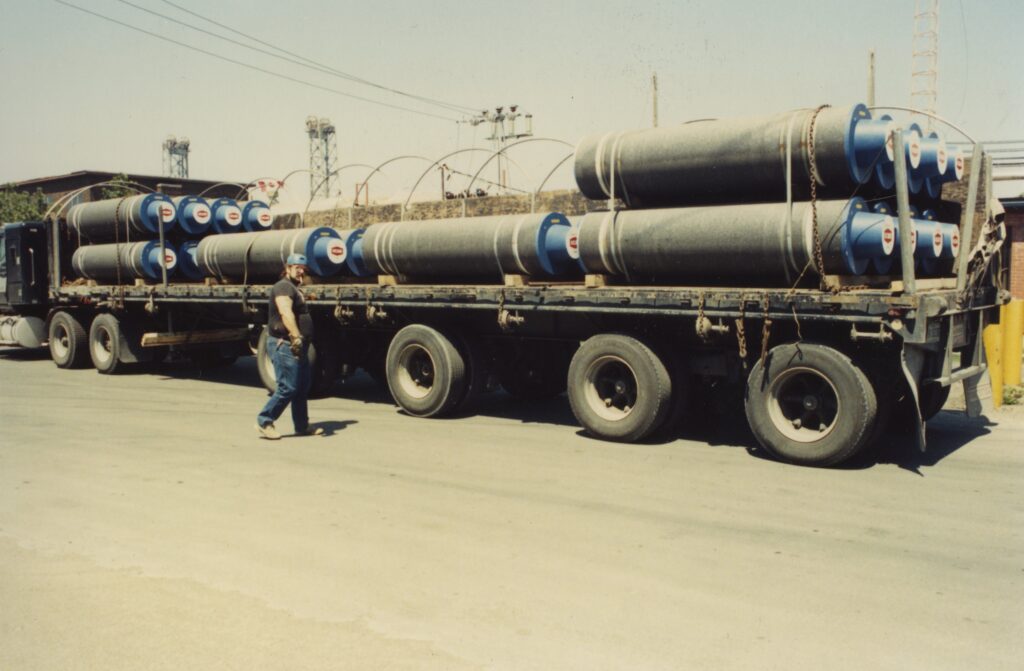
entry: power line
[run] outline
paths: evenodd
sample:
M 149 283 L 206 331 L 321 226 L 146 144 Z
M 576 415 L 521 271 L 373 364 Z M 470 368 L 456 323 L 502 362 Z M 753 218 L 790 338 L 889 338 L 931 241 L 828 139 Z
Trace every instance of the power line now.
M 227 57 L 199 47 L 172 39 L 150 31 L 127 24 L 117 19 L 63 0 L 52 0 L 58 4 L 64 5 L 136 32 L 188 49 L 199 52 L 244 68 L 313 88 L 384 107 L 403 112 L 408 112 L 445 121 L 460 121 L 452 117 L 443 117 L 439 115 L 410 108 L 404 108 L 398 105 L 357 95 L 326 86 L 322 86 L 302 79 L 249 64 L 245 61 Z
M 272 52 L 190 24 L 127 0 L 116 0 L 121 3 L 186 28 L 277 59 L 349 81 L 355 82 L 422 102 L 441 107 L 460 114 L 477 111 L 475 107 L 467 107 L 409 93 L 382 85 L 336 69 L 283 49 L 208 18 L 167 0 L 162 0 L 168 4 L 202 20 L 235 33 L 251 41 L 264 45 L 289 56 L 282 56 Z

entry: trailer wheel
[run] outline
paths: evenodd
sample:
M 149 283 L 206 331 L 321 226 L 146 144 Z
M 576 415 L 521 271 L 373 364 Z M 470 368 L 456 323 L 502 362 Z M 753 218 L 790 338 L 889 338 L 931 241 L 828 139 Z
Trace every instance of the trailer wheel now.
M 619 334 L 603 334 L 592 337 L 584 342 L 572 358 L 568 374 L 568 395 L 574 415 L 587 432 L 601 439 L 627 442 L 641 440 L 656 430 L 665 422 L 671 406 L 672 392 L 671 376 L 664 363 L 648 345 L 631 336 Z
M 847 356 L 830 347 L 813 344 L 787 344 L 773 348 L 763 362 L 756 363 L 748 379 L 745 406 L 750 427 L 760 444 L 778 458 L 791 463 L 815 466 L 835 465 L 857 454 L 868 442 L 877 418 L 878 405 L 874 389 L 865 373 Z
M 68 312 L 59 311 L 52 317 L 48 333 L 49 348 L 52 359 L 58 367 L 67 369 L 87 367 L 90 362 L 88 333 L 79 320 Z
M 388 349 L 386 360 L 386 376 L 389 389 L 396 403 L 406 412 L 414 416 L 427 417 L 441 416 L 452 410 L 464 397 L 467 381 L 467 368 L 464 358 L 449 338 L 439 331 L 429 326 L 414 324 L 402 328 L 395 336 Z
M 113 314 L 105 313 L 97 316 L 92 322 L 89 333 L 89 351 L 92 363 L 100 374 L 114 374 L 124 369 L 124 364 L 120 358 L 121 341 L 123 337 L 122 330 L 118 319 Z

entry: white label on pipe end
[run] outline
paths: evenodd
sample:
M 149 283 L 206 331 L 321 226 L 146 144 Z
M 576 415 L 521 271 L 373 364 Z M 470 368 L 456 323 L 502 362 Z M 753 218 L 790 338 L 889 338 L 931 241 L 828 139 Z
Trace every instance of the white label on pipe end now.
M 164 265 L 168 270 L 175 269 L 177 262 L 177 257 L 175 251 L 169 248 L 165 248 L 164 253 Z
M 241 211 L 238 207 L 232 206 L 226 206 L 224 209 L 225 213 L 224 217 L 228 225 L 232 226 L 232 227 L 241 225 L 241 217 L 242 219 Z
M 955 228 L 951 233 L 951 250 L 954 257 L 958 256 L 958 253 L 960 245 L 960 238 L 959 229 Z
M 964 172 L 965 166 L 965 162 L 964 157 L 962 153 L 958 152 L 955 158 L 955 164 L 954 162 L 956 179 L 958 180 L 962 180 Z
M 205 224 L 209 222 L 211 217 L 211 213 L 208 207 L 200 205 L 193 208 L 192 215 L 196 223 Z
M 161 219 L 164 224 L 168 224 L 174 222 L 176 218 L 176 211 L 174 206 L 170 203 L 160 202 L 159 209 Z
M 933 244 L 933 250 L 935 257 L 940 257 L 942 252 L 943 246 L 943 235 L 940 227 L 936 227 L 935 231 L 932 238 Z
M 938 173 L 941 175 L 945 174 L 948 163 L 948 149 L 944 140 L 940 140 L 936 152 Z
M 261 209 L 257 215 L 257 219 L 262 227 L 266 228 L 270 228 L 272 224 L 273 218 L 269 210 Z
M 575 260 L 578 260 L 580 256 L 578 240 L 578 228 L 573 227 L 566 240 L 566 249 L 569 257 Z
M 915 169 L 920 166 L 921 158 L 921 136 L 915 131 L 910 134 L 907 146 L 907 152 L 911 167 Z
M 892 217 L 886 216 L 882 225 L 882 248 L 885 255 L 889 255 L 893 252 L 895 245 L 896 228 Z
M 328 243 L 327 254 L 329 260 L 336 265 L 340 265 L 345 261 L 347 254 L 346 246 L 342 240 L 335 239 Z
M 894 142 L 894 132 L 896 127 L 895 122 L 891 121 L 886 123 L 885 138 L 886 136 L 885 147 L 886 155 L 890 161 L 894 161 L 895 157 Z

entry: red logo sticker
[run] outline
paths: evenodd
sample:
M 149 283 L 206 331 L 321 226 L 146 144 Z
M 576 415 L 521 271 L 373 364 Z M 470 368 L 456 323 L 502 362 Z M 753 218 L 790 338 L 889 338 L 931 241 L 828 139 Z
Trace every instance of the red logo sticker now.
M 170 265 L 174 263 L 175 259 L 171 254 L 165 254 L 164 259 L 166 265 Z
M 239 214 L 235 212 L 231 212 L 227 214 L 227 218 L 231 221 L 235 221 L 239 218 Z
M 270 219 L 270 215 L 264 213 L 259 216 L 259 220 L 265 223 L 269 221 Z
M 894 235 L 892 229 L 887 229 L 883 231 L 883 242 L 887 245 L 892 243 L 894 239 Z

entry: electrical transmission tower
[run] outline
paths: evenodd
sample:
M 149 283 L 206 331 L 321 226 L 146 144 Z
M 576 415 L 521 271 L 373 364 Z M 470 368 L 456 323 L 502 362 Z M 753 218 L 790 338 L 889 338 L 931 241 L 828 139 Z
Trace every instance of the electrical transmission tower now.
M 189 162 L 190 140 L 186 138 L 177 138 L 169 135 L 163 144 L 163 173 L 167 176 L 180 179 L 187 179 L 189 175 Z
M 938 0 L 915 0 L 914 30 L 912 49 L 911 106 L 934 114 L 936 110 L 938 67 Z M 931 127 L 932 120 L 930 116 L 926 120 L 927 128 Z
M 335 131 L 335 127 L 329 119 L 309 116 L 306 121 L 307 133 L 309 140 L 310 198 L 327 198 L 333 196 L 332 183 L 335 169 L 337 148 Z
M 470 125 L 476 126 L 485 123 L 491 123 L 491 135 L 486 139 L 492 142 L 495 152 L 501 151 L 509 141 L 533 136 L 532 121 L 532 114 L 520 112 L 517 105 L 511 105 L 506 112 L 504 107 L 497 107 L 493 112 L 486 110 L 469 120 Z M 503 154 L 499 154 L 496 160 L 498 168 L 498 176 L 497 183 L 503 189 L 508 187 L 507 160 Z M 516 121 L 521 117 L 525 120 L 525 126 L 521 132 L 516 130 Z

